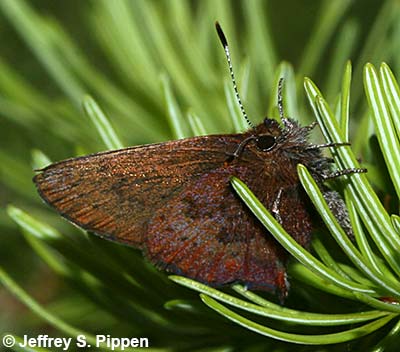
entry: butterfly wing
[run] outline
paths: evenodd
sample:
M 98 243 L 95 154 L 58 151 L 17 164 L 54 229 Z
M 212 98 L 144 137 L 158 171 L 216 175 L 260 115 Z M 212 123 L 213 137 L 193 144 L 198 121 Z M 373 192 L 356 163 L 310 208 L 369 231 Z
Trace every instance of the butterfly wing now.
M 164 206 L 165 202 L 189 181 L 197 178 L 201 175 L 221 166 L 227 158 L 226 151 L 234 148 L 241 139 L 241 135 L 213 135 L 129 148 L 70 159 L 53 164 L 43 169 L 33 179 L 42 198 L 63 216 L 86 230 L 91 231 L 109 239 L 126 243 L 141 248 L 148 221 L 157 209 Z
M 259 155 L 254 146 L 246 148 L 239 157 L 228 162 L 226 153 L 232 153 L 245 138 L 246 134 L 199 137 L 96 154 L 55 163 L 41 170 L 34 180 L 43 199 L 69 220 L 85 229 L 112 240 L 129 244 L 144 249 L 148 258 L 159 266 L 176 273 L 184 275 L 215 286 L 233 282 L 242 282 L 251 288 L 269 290 L 277 289 L 282 293 L 286 292 L 285 267 L 286 256 L 283 250 L 257 220 L 233 191 L 229 183 L 229 177 L 233 175 L 243 180 L 270 211 L 272 209 L 278 193 L 282 188 L 281 197 L 283 227 L 303 245 L 309 238 L 311 224 L 298 188 L 298 181 L 284 176 L 287 170 L 281 170 L 275 167 L 274 156 Z M 290 163 L 282 163 L 286 169 Z M 297 214 L 302 221 L 296 221 Z M 274 164 L 266 167 L 266 162 Z
M 284 296 L 287 290 L 287 286 L 285 270 L 286 254 L 283 249 L 265 229 L 238 197 L 230 186 L 229 179 L 231 175 L 237 176 L 249 186 L 268 209 L 272 209 L 277 194 L 266 189 L 265 185 L 274 181 L 276 175 L 264 172 L 261 162 L 246 163 L 243 159 L 238 158 L 237 162 L 214 170 L 191 182 L 168 202 L 165 207 L 159 209 L 150 222 L 146 239 L 146 250 L 148 258 L 161 268 L 216 286 L 234 282 L 241 282 L 252 288 L 272 291 L 276 289 Z M 287 184 L 282 193 L 282 202 L 291 209 L 304 209 L 302 198 L 291 185 Z M 300 239 L 311 231 L 311 223 L 305 221 L 301 224 L 293 222 L 282 224 L 288 226 L 287 230 Z M 301 214 L 308 218 L 308 214 Z M 295 227 L 290 225 L 295 223 Z

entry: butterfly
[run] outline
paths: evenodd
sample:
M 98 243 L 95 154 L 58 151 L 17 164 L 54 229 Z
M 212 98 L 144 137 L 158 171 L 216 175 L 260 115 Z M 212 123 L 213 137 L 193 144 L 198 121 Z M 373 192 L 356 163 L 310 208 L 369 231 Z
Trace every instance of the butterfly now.
M 260 124 L 243 133 L 201 136 L 98 153 L 57 162 L 41 169 L 33 179 L 41 197 L 62 216 L 82 228 L 104 238 L 140 249 L 149 260 L 161 269 L 191 278 L 212 286 L 219 286 L 239 282 L 252 289 L 276 292 L 282 297 L 287 295 L 289 285 L 286 273 L 287 256 L 284 250 L 260 223 L 235 193 L 230 184 L 230 177 L 235 176 L 244 181 L 267 209 L 271 211 L 287 232 L 302 246 L 308 247 L 314 227 L 310 203 L 299 181 L 296 167 L 300 163 L 306 166 L 321 188 L 328 203 L 347 232 L 352 232 L 343 201 L 339 194 L 323 185 L 325 180 L 346 173 L 363 172 L 363 168 L 331 172 L 331 159 L 322 155 L 321 149 L 328 146 L 343 145 L 348 143 L 314 145 L 309 142 L 309 133 L 316 124 L 302 127 L 295 120 L 283 117 L 282 79 L 278 89 L 278 106 L 282 123 L 268 117 Z M 245 118 L 250 123 L 239 98 L 231 63 L 228 44 L 221 28 L 217 22 L 216 27 L 227 57 L 236 97 Z

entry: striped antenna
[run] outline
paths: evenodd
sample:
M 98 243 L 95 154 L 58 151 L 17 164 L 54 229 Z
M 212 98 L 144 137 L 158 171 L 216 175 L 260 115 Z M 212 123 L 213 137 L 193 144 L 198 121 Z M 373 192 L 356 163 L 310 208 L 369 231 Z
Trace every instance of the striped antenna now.
M 282 120 L 284 119 L 283 101 L 283 93 L 282 95 L 283 82 L 284 78 L 281 77 L 279 80 L 278 87 L 278 108 L 281 121 Z
M 237 87 L 235 78 L 231 61 L 231 58 L 227 40 L 223 32 L 221 27 L 217 21 L 215 24 L 218 35 L 221 42 L 224 48 L 225 53 L 229 67 L 229 69 L 234 90 L 236 98 L 243 116 L 250 127 L 253 128 L 255 127 L 251 121 L 249 119 L 246 113 L 243 105 L 241 101 Z

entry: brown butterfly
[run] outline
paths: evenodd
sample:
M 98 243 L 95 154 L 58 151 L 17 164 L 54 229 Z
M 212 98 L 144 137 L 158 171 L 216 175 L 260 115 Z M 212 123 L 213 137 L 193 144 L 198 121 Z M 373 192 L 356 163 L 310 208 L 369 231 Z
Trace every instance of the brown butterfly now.
M 215 286 L 238 282 L 244 283 L 249 288 L 273 291 L 277 290 L 283 298 L 289 289 L 286 277 L 286 253 L 252 214 L 231 188 L 229 180 L 232 175 L 244 181 L 266 207 L 299 244 L 308 247 L 313 226 L 308 199 L 299 181 L 296 166 L 300 163 L 305 165 L 319 184 L 331 208 L 348 233 L 351 231 L 343 201 L 336 192 L 328 190 L 323 184 L 326 179 L 344 174 L 365 171 L 358 169 L 330 172 L 331 159 L 321 156 L 320 148 L 342 144 L 313 145 L 308 142 L 308 133 L 316 124 L 303 127 L 293 120 L 283 117 L 282 96 L 282 80 L 277 93 L 282 125 L 271 118 L 244 133 L 202 136 L 99 153 L 58 162 L 43 169 L 33 178 L 41 197 L 61 215 L 75 224 L 104 238 L 141 249 L 149 260 L 160 268 Z M 236 88 L 227 41 L 217 22 L 217 31 L 226 53 L 236 96 L 244 116 L 249 123 Z

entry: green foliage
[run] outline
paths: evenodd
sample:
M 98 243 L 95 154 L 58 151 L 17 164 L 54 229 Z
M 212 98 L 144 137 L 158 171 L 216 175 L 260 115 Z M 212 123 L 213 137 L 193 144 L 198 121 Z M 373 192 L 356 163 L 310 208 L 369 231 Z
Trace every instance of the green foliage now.
M 115 1 L 105 0 L 70 2 L 2 0 L 0 4 L 2 51 L 0 58 L 0 193 L 2 197 L 0 263 L 0 280 L 2 285 L 33 312 L 26 311 L 0 318 L 0 330 L 21 336 L 28 331 L 33 335 L 43 333 L 47 323 L 54 328 L 54 335 L 76 336 L 83 333 L 92 344 L 97 332 L 117 336 L 148 337 L 153 350 L 227 350 L 388 351 L 393 350 L 399 334 L 400 295 L 400 218 L 397 214 L 400 188 L 400 90 L 395 77 L 399 75 L 400 8 L 395 0 L 367 4 L 363 1 L 315 1 L 301 7 L 298 1 L 277 2 L 249 1 Z M 31 181 L 33 169 L 43 167 L 51 161 L 102 150 L 202 134 L 241 131 L 247 128 L 236 102 L 222 49 L 214 32 L 215 19 L 221 23 L 229 41 L 241 96 L 250 118 L 256 123 L 266 115 L 277 118 L 276 100 L 278 79 L 284 77 L 284 106 L 286 114 L 305 124 L 317 119 L 325 140 L 335 142 L 352 141 L 352 146 L 331 150 L 337 169 L 357 168 L 359 157 L 369 173 L 345 176 L 332 185 L 344 193 L 355 235 L 355 242 L 349 240 L 329 210 L 318 188 L 303 165 L 299 165 L 299 178 L 327 228 L 326 233 L 315 233 L 311 253 L 297 245 L 239 179 L 231 179 L 234 189 L 271 233 L 292 256 L 289 271 L 292 288 L 285 307 L 275 303 L 275 296 L 255 294 L 238 285 L 218 290 L 182 277 L 165 275 L 148 264 L 136 250 L 104 241 L 70 226 L 42 204 Z M 51 299 L 42 299 L 40 293 L 51 291 Z M 73 19 L 68 15 L 75 4 Z

